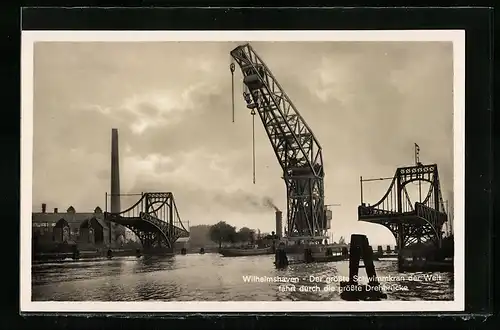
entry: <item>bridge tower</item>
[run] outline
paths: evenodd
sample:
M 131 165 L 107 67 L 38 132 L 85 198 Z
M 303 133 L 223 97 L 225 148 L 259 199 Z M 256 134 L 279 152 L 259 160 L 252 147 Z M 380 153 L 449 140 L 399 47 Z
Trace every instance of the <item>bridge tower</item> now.
M 396 239 L 398 252 L 417 243 L 432 244 L 439 249 L 443 236 L 443 226 L 447 221 L 448 217 L 442 196 L 437 164 L 424 165 L 418 162 L 415 166 L 403 167 L 398 168 L 393 178 L 367 179 L 360 178 L 361 192 L 361 204 L 358 208 L 358 220 L 382 225 L 390 230 Z M 366 204 L 363 199 L 363 183 L 376 180 L 392 180 L 388 190 L 378 202 L 372 205 Z M 413 203 L 406 188 L 411 183 L 418 183 L 420 188 L 422 182 L 429 182 L 429 189 L 424 197 Z

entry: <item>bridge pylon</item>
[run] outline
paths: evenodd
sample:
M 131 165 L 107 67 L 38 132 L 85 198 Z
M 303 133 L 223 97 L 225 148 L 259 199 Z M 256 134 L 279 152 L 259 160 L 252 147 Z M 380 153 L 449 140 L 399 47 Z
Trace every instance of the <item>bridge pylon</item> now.
M 182 237 L 189 237 L 189 232 L 184 226 L 180 218 L 174 198 L 173 193 L 169 192 L 147 192 L 141 194 L 139 200 L 127 209 L 118 213 L 105 212 L 105 220 L 119 224 L 131 230 L 140 240 L 145 252 L 152 251 L 159 251 L 172 250 L 176 240 Z
M 389 229 L 395 237 L 399 251 L 417 243 L 431 243 L 440 248 L 443 235 L 443 225 L 448 221 L 441 191 L 437 164 L 424 165 L 420 163 L 414 166 L 398 168 L 393 178 L 372 179 L 364 180 L 361 176 L 361 204 L 358 208 L 358 220 L 382 225 Z M 372 205 L 366 204 L 363 200 L 363 183 L 367 181 L 382 180 L 385 179 L 392 180 L 388 190 L 378 202 Z M 413 203 L 406 188 L 409 183 L 418 183 L 419 187 L 422 182 L 429 183 L 429 189 L 426 194 L 417 201 Z

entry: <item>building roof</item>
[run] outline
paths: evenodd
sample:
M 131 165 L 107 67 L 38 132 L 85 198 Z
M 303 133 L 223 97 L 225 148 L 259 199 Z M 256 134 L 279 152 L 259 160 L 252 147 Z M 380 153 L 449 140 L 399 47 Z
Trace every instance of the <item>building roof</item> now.
M 98 223 L 105 228 L 108 228 L 104 221 L 104 215 L 100 208 L 96 208 L 94 212 L 80 213 L 73 212 L 75 208 L 71 207 L 67 210 L 70 212 L 53 213 L 33 212 L 32 215 L 32 223 L 47 223 L 54 224 L 63 219 L 68 222 L 69 226 L 74 229 L 79 228 L 82 223 L 83 222 L 92 218 L 96 218 Z
M 80 223 L 80 226 L 85 225 L 83 224 L 87 225 L 88 227 L 88 223 L 91 219 L 95 219 L 99 225 L 104 228 L 107 228 L 108 226 L 104 221 L 103 219 L 93 216 L 89 218 L 88 218 Z M 86 221 L 86 224 L 85 223 Z

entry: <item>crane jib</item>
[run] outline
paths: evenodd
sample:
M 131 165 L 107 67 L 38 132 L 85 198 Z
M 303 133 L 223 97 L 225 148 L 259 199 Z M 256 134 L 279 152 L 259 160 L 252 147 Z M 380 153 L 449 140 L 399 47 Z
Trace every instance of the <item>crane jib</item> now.
M 284 173 L 283 177 L 287 188 L 287 213 L 288 217 L 287 236 L 292 237 L 300 237 L 323 238 L 330 227 L 331 216 L 327 216 L 324 201 L 324 175 L 322 150 L 313 133 L 261 58 L 254 51 L 250 45 L 246 44 L 235 48 L 230 54 L 243 73 L 243 83 L 247 90 L 242 94 L 245 101 L 252 114 L 258 114 L 263 124 L 272 147 Z

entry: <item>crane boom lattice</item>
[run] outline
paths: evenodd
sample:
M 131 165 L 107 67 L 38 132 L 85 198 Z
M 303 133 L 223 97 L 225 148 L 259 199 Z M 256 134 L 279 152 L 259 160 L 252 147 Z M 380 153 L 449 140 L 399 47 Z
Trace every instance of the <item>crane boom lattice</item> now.
M 231 56 L 239 66 L 243 75 L 243 82 L 246 90 L 243 95 L 249 109 L 256 110 L 263 124 L 270 142 L 283 171 L 283 177 L 287 190 L 287 237 L 324 237 L 330 225 L 324 203 L 324 172 L 321 146 L 309 127 L 269 69 L 248 43 L 231 50 Z

